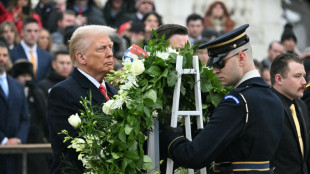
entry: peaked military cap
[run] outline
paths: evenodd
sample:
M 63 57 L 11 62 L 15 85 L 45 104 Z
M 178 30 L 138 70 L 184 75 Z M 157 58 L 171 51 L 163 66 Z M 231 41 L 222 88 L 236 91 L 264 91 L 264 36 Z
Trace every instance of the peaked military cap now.
M 249 38 L 246 34 L 245 31 L 249 26 L 249 24 L 245 24 L 235 29 L 220 36 L 215 39 L 208 42 L 199 46 L 198 49 L 202 49 L 207 48 L 209 57 L 211 58 L 211 65 L 220 61 L 226 56 L 227 56 L 230 51 L 235 49 L 249 42 Z

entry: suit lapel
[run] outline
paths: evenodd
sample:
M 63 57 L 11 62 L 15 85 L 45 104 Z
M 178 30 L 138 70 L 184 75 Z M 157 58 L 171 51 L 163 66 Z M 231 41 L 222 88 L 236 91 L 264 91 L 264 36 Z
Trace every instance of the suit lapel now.
M 5 101 L 6 104 L 7 102 L 7 100 L 3 90 L 1 86 L 0 87 L 0 98 Z
M 106 100 L 105 98 L 97 87 L 81 73 L 79 71 L 77 68 L 75 68 L 72 74 L 72 77 L 76 79 L 77 81 L 85 91 L 88 95 L 87 95 L 88 97 L 91 90 L 92 96 L 93 104 L 96 104 L 106 102 Z

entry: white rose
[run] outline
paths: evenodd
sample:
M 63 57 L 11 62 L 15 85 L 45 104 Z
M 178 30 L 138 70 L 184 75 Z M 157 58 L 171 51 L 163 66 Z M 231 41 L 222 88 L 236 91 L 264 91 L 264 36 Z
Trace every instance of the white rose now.
M 75 128 L 76 128 L 81 124 L 81 120 L 78 114 L 76 113 L 75 115 L 71 115 L 68 119 L 68 122 Z
M 134 75 L 138 75 L 142 74 L 145 69 L 144 64 L 142 60 L 135 60 L 132 62 L 131 71 Z
M 110 101 L 105 102 L 102 108 L 102 110 L 105 114 L 110 115 L 111 115 L 112 111 L 111 105 L 113 104 L 114 100 L 108 100 Z

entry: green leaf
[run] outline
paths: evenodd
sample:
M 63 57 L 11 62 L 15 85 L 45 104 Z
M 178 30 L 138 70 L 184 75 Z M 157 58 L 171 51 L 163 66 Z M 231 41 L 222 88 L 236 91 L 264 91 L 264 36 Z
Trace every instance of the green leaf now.
M 148 73 L 150 76 L 155 77 L 156 77 L 160 75 L 161 73 L 161 71 L 159 67 L 157 66 L 152 66 L 145 72 Z
M 126 152 L 125 153 L 125 158 L 133 160 L 138 160 L 139 158 L 139 156 L 136 152 L 132 151 L 128 151 Z
M 125 134 L 128 135 L 129 135 L 133 128 L 131 127 L 127 124 L 126 123 L 125 130 Z
M 167 78 L 167 83 L 169 87 L 171 87 L 175 86 L 175 85 L 177 82 L 178 78 L 177 71 L 173 70 L 169 72 Z
M 150 162 L 151 164 L 152 160 L 148 155 L 144 155 L 143 158 L 143 162 L 149 163 L 147 162 Z
M 124 132 L 120 131 L 118 135 L 119 139 L 124 143 L 126 143 L 126 136 Z
M 126 168 L 128 164 L 128 160 L 126 159 L 122 159 L 122 171 L 125 171 L 125 167 Z
M 147 91 L 143 96 L 143 98 L 147 98 L 152 100 L 154 104 L 156 102 L 157 98 L 157 94 L 155 90 L 151 89 Z
M 121 157 L 116 153 L 113 152 L 111 153 L 113 158 L 115 159 L 119 159 Z
M 148 115 L 146 116 L 151 117 L 150 110 L 148 107 L 144 107 L 144 111 L 145 115 Z

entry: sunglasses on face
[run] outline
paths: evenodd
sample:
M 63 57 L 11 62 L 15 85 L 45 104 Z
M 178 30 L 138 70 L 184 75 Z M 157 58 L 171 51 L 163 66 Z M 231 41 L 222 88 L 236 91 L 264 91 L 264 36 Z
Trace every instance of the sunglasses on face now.
M 221 69 L 225 67 L 225 64 L 227 60 L 238 55 L 240 52 L 243 52 L 247 50 L 248 49 L 245 49 L 227 58 L 217 62 L 218 63 L 214 63 L 213 66 L 212 64 L 213 68 Z

